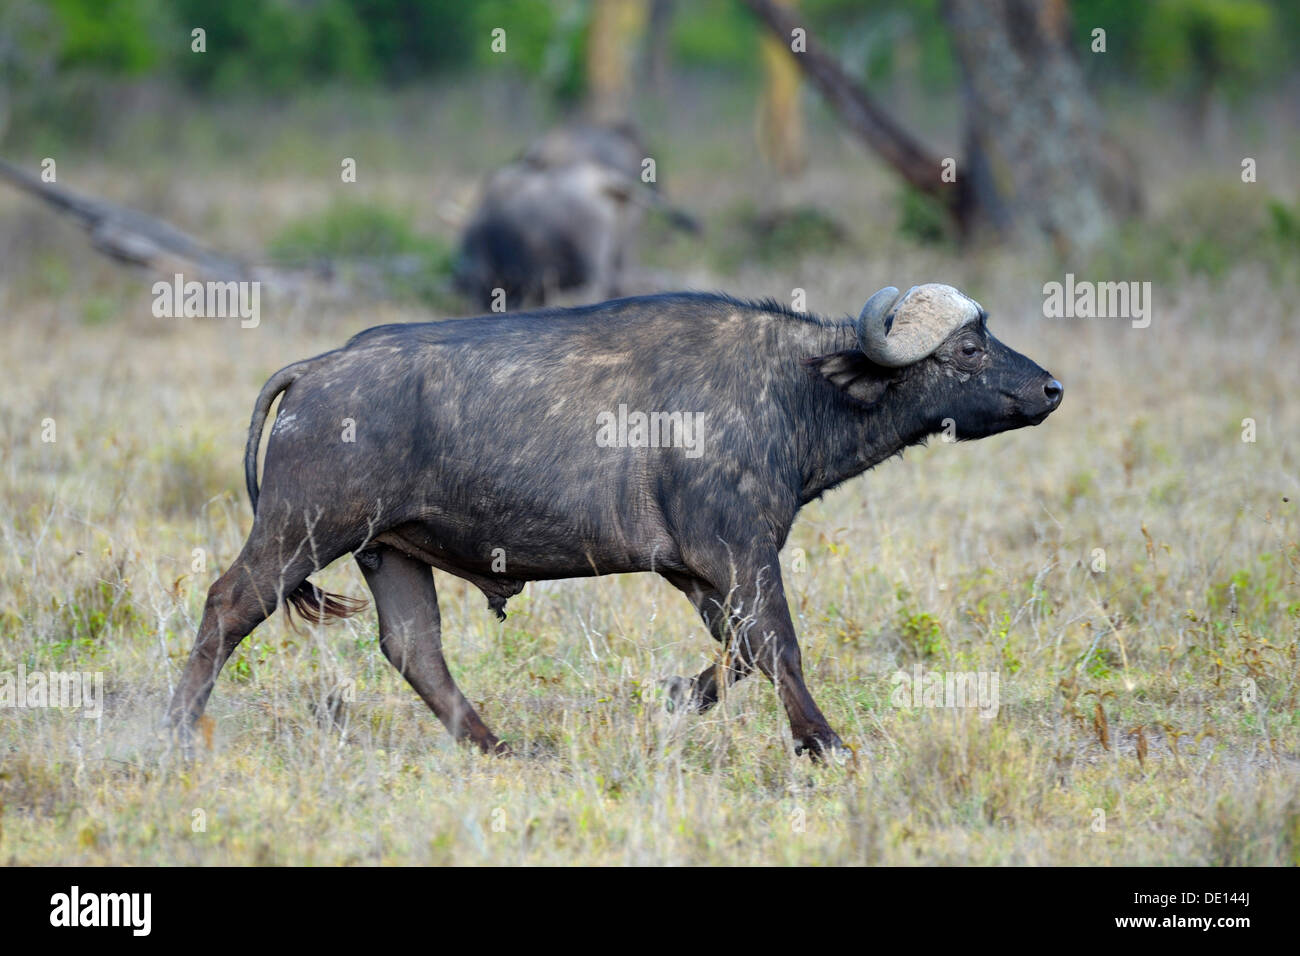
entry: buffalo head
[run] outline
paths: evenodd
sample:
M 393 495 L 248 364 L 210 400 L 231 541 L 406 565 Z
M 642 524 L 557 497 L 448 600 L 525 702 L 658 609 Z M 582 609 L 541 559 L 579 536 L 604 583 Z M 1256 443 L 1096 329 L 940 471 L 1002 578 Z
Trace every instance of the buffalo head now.
M 1063 387 L 1050 373 L 995 338 L 987 328 L 987 312 L 975 301 L 951 286 L 933 283 L 916 286 L 901 294 L 894 286 L 881 289 L 868 300 L 856 323 L 858 343 L 862 352 L 882 373 L 860 382 L 858 397 L 873 403 L 885 399 L 926 410 L 927 431 L 953 430 L 958 439 L 974 439 L 1041 422 L 1062 403 Z

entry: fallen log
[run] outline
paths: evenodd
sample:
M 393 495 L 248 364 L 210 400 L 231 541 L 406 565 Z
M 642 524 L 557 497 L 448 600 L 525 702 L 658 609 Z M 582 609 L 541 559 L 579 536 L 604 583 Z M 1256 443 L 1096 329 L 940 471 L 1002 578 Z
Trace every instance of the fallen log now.
M 56 184 L 44 182 L 37 175 L 0 158 L 0 178 L 21 190 L 38 197 L 62 213 L 74 219 L 89 235 L 93 247 L 103 254 L 118 261 L 161 271 L 174 270 L 174 260 L 180 259 L 205 277 L 226 280 L 243 280 L 253 278 L 253 267 L 241 260 L 213 251 L 194 238 L 166 222 L 105 200 L 86 197 Z

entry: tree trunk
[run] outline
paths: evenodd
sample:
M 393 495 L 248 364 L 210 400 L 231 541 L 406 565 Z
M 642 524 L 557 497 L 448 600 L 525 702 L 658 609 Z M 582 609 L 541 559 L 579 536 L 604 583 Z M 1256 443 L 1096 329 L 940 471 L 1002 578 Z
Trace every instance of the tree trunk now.
M 757 137 L 760 153 L 768 164 L 782 177 L 793 177 L 802 172 L 806 164 L 803 121 L 800 100 L 800 70 L 788 54 L 788 45 L 769 31 L 760 38 L 760 52 L 763 69 L 763 85 L 757 112 Z M 799 0 L 775 0 L 778 4 L 793 12 Z
M 587 46 L 587 63 L 589 110 L 594 119 L 617 120 L 626 118 L 632 65 L 635 57 L 635 47 L 645 25 L 647 12 L 644 0 L 594 0 L 589 27 Z
M 671 39 L 671 28 L 674 11 L 674 0 L 650 0 L 643 66 L 644 82 L 657 95 L 662 96 L 667 93 L 669 56 Z
M 906 130 L 822 48 L 807 29 L 806 24 L 789 9 L 770 0 L 743 0 L 770 29 L 785 52 L 789 54 L 855 134 L 913 187 L 933 197 L 954 212 L 960 206 L 955 188 L 941 181 L 941 161 Z M 796 53 L 791 49 L 792 31 L 804 29 L 804 50 Z
M 973 228 L 1011 236 L 1037 228 L 1047 235 L 1060 254 L 1091 247 L 1106 233 L 1116 211 L 1128 204 L 1109 181 L 1116 163 L 1070 43 L 1070 18 L 1065 0 L 943 0 L 942 9 L 962 71 L 966 113 L 965 168 L 958 167 L 958 176 L 967 178 L 965 217 Z
M 1069 17 L 1065 0 L 943 0 L 943 11 L 962 70 L 966 117 L 964 156 L 956 165 L 956 182 L 944 182 L 942 159 L 929 151 L 809 36 L 804 52 L 791 55 L 853 131 L 911 186 L 942 202 L 965 240 L 981 237 L 1010 239 L 1041 229 L 1061 255 L 1092 246 L 1104 234 L 1116 212 L 1135 213 L 1142 203 L 1133 162 L 1105 134 L 1069 42 Z M 770 0 L 743 0 L 788 48 L 792 30 L 803 26 L 789 10 Z

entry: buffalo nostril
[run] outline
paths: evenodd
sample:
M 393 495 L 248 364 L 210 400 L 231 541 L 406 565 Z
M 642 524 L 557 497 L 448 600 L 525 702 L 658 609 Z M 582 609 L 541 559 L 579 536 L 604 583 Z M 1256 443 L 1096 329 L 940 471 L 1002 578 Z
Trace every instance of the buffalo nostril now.
M 1052 379 L 1044 385 L 1044 394 L 1049 401 L 1054 404 L 1058 404 L 1063 396 L 1063 387 L 1059 381 Z

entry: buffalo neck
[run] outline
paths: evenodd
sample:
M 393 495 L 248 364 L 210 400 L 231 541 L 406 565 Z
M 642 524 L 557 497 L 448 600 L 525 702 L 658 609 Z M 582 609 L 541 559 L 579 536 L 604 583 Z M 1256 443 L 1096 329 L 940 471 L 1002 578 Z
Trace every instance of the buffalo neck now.
M 910 398 L 905 385 L 890 386 L 877 402 L 866 406 L 823 377 L 807 360 L 857 348 L 856 334 L 851 319 L 837 321 L 788 321 L 779 325 L 777 346 L 788 394 L 786 403 L 795 419 L 791 424 L 792 450 L 801 486 L 797 492 L 801 506 L 912 445 L 921 443 L 933 431 L 929 417 L 919 403 Z

